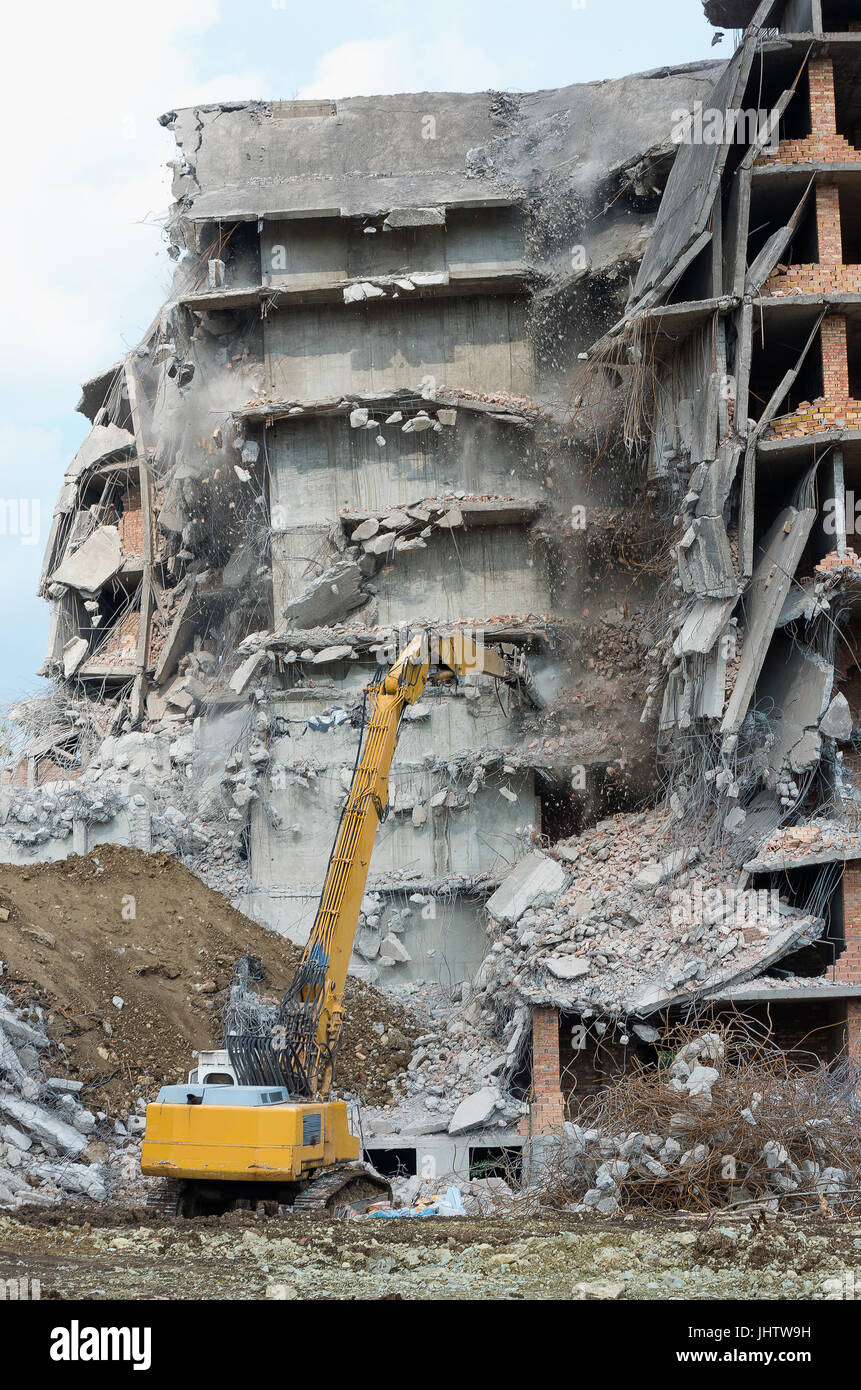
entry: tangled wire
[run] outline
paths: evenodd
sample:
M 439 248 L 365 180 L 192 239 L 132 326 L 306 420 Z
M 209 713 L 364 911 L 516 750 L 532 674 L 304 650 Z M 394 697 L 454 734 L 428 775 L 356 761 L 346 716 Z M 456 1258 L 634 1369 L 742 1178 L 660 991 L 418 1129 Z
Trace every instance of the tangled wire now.
M 857 1211 L 861 1205 L 861 1102 L 857 1093 L 861 1072 L 858 1059 L 846 1056 L 830 1066 L 812 1052 L 782 1050 L 753 1024 L 740 1016 L 711 1026 L 708 1033 L 681 1027 L 672 1041 L 676 1050 L 659 1053 L 657 1066 L 638 1065 L 585 1106 L 544 1168 L 545 1196 L 557 1204 L 576 1204 L 583 1210 L 602 1201 L 604 1211 L 646 1209 L 653 1212 L 710 1211 L 747 1204 L 790 1210 Z

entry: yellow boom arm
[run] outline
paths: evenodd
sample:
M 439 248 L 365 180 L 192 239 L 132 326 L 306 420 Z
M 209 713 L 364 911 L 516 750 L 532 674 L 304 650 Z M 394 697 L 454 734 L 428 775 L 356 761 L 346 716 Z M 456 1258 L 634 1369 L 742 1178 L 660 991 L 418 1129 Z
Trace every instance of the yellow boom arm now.
M 413 639 L 385 676 L 367 687 L 370 712 L 364 751 L 356 769 L 326 875 L 319 907 L 294 985 L 282 1008 L 282 1021 L 294 1025 L 293 1037 L 303 1069 L 314 1093 L 326 1095 L 332 1080 L 332 1063 L 343 1025 L 343 992 L 377 829 L 387 806 L 389 774 L 404 710 L 422 696 L 433 663 L 450 677 L 482 672 L 511 683 L 525 676 L 525 665 L 484 646 L 463 633 L 434 638 L 439 650 L 431 656 L 427 633 Z M 306 1027 L 295 1030 L 296 1021 L 304 1019 Z

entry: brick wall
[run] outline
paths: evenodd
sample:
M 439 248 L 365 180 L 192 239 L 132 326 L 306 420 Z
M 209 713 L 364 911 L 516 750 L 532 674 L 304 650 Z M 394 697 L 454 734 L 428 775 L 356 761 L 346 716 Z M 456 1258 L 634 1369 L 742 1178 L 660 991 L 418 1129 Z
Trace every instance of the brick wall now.
M 846 864 L 843 880 L 843 897 L 845 949 L 837 958 L 835 965 L 835 977 L 845 984 L 861 984 L 861 863 L 856 862 Z M 846 1045 L 849 1056 L 861 1063 L 861 999 L 846 999 Z
M 845 951 L 836 959 L 835 970 L 836 978 L 844 983 L 861 984 L 861 862 L 846 865 L 843 881 Z
M 551 1133 L 560 1128 L 564 1118 L 564 1101 L 560 1081 L 560 1025 L 558 1009 L 550 1008 L 534 1008 L 532 1020 L 532 1074 L 533 1096 L 530 1119 L 530 1129 L 534 1134 Z
M 822 162 L 861 162 L 861 153 L 842 135 L 837 133 L 833 61 L 830 57 L 816 57 L 808 65 L 810 92 L 810 113 L 811 135 L 799 140 L 781 141 L 777 151 L 759 157 L 758 164 Z
M 811 59 L 808 66 L 810 98 L 811 131 L 813 136 L 825 140 L 837 134 L 836 104 L 833 60 L 829 57 L 819 56 Z
M 715 1011 L 716 1022 L 723 1018 L 730 1025 L 739 1012 L 757 1025 L 756 1031 L 783 1051 L 792 1055 L 791 1060 L 802 1066 L 810 1065 L 811 1057 L 815 1056 L 827 1066 L 840 1056 L 844 1045 L 843 1025 L 846 999 L 826 999 L 795 1001 L 791 999 L 751 1002 Z
M 850 999 L 846 1001 L 847 1007 L 846 1039 L 847 1053 L 855 1061 L 861 1063 L 861 999 Z
M 823 321 L 821 328 L 822 362 L 823 366 L 823 393 L 826 398 L 838 401 L 849 399 L 849 379 L 846 320 L 842 315 L 829 314 Z
M 812 402 L 802 402 L 795 411 L 774 421 L 769 429 L 772 437 L 793 437 L 815 433 L 831 428 L 861 429 L 861 402 L 850 397 L 846 320 L 843 315 L 831 314 L 824 319 L 820 330 L 824 394 Z
M 26 788 L 28 784 L 28 759 L 20 758 L 15 764 L 5 767 L 0 772 L 0 785 L 8 785 L 22 788 Z
M 123 497 L 123 510 L 119 522 L 119 529 L 124 555 L 139 556 L 143 555 L 143 521 L 141 492 L 139 486 L 129 485 Z
M 36 782 L 38 786 L 58 781 L 75 781 L 82 777 L 84 769 L 78 766 L 64 767 L 53 762 L 48 758 L 40 759 L 37 768 Z
M 836 184 L 826 184 L 818 182 L 815 190 L 818 245 L 818 261 L 820 265 L 841 266 L 843 261 L 843 245 L 841 223 L 839 190 Z
M 140 616 L 137 610 L 129 610 L 110 630 L 106 641 L 96 652 L 91 659 L 95 664 L 121 668 L 134 667 L 137 657 L 137 651 Z
M 828 553 L 814 568 L 814 575 L 828 575 L 837 571 L 844 570 L 850 572 L 861 567 L 861 558 L 853 548 L 847 545 L 841 555 L 834 551 Z M 853 665 L 851 678 L 858 681 L 858 689 L 854 703 L 852 697 L 846 689 L 841 676 L 841 689 L 848 699 L 853 710 L 861 710 L 861 675 L 855 676 L 855 672 L 858 668 Z M 844 765 L 848 755 L 844 753 Z M 851 577 L 848 573 L 846 577 Z
M 768 432 L 770 438 L 800 437 L 831 429 L 861 429 L 861 401 L 844 397 L 841 401 L 825 397 L 818 397 L 812 402 L 802 402 L 796 411 L 774 420 Z
M 836 185 L 819 183 L 816 188 L 816 215 L 819 252 L 817 264 L 801 263 L 775 269 L 762 289 L 763 296 L 779 296 L 791 291 L 811 295 L 822 295 L 830 292 L 861 293 L 861 264 L 844 264 L 839 191 Z
M 791 266 L 785 271 L 775 270 L 761 290 L 764 297 L 777 297 L 791 291 L 816 296 L 834 292 L 861 294 L 861 265 L 828 265 L 805 263 Z

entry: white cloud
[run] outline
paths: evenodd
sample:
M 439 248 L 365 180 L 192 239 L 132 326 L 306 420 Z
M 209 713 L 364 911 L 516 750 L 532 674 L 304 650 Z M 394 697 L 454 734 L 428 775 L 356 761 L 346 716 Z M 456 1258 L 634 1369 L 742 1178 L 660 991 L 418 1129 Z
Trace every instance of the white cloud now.
M 419 36 L 400 30 L 383 38 L 348 41 L 322 55 L 316 64 L 313 82 L 299 92 L 301 98 L 341 98 L 351 96 L 424 91 L 478 91 L 503 85 L 500 70 L 480 47 L 465 41 L 459 26 L 453 25 L 431 37 L 422 32 Z
M 16 332 L 4 334 L 0 350 L 4 388 L 12 388 L 14 404 L 29 387 L 64 393 L 66 406 L 73 408 L 78 380 L 109 364 L 127 345 L 135 342 L 157 309 L 169 271 L 158 226 L 170 201 L 170 178 L 164 164 L 175 155 L 172 137 L 156 123 L 163 110 L 238 91 L 254 92 L 263 82 L 260 73 L 228 74 L 199 83 L 189 40 L 219 22 L 217 0 L 149 0 L 145 10 L 104 0 L 88 0 L 82 8 L 60 0 L 46 0 L 37 13 L 19 5 L 6 16 L 7 54 L 33 52 L 34 28 L 38 22 L 38 71 L 27 62 L 7 63 L 0 100 L 6 132 L 17 130 L 17 139 L 5 142 L 4 184 L 15 191 L 16 209 L 4 218 L 0 235 L 7 322 L 16 322 Z

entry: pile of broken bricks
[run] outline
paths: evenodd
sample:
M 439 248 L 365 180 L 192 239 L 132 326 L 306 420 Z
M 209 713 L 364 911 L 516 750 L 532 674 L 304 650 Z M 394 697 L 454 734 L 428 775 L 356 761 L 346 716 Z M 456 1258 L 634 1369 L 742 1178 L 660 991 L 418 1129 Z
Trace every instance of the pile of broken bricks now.
M 854 832 L 842 822 L 824 819 L 813 819 L 802 825 L 780 827 L 760 847 L 749 866 L 756 871 L 766 871 L 771 868 L 778 869 L 789 863 L 836 861 L 861 858 L 861 834 Z

